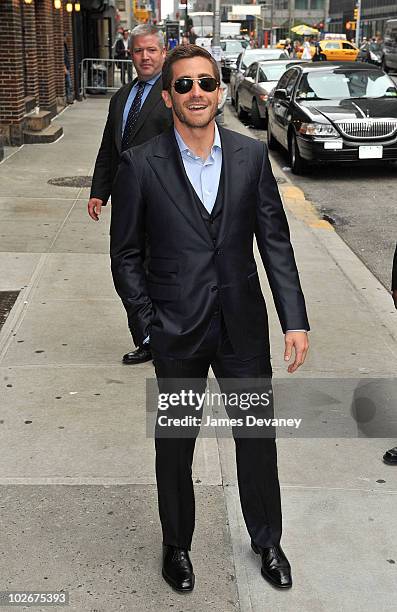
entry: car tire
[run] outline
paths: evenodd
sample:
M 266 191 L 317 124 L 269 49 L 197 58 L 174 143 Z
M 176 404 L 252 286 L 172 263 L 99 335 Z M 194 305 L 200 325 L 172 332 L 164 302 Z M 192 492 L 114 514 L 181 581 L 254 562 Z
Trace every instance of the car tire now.
M 327 59 L 326 55 L 322 54 L 319 55 L 319 60 L 322 61 L 327 61 Z
M 237 94 L 236 95 L 236 105 L 237 115 L 239 119 L 246 119 L 248 115 L 248 114 L 245 110 L 240 107 L 239 102 L 239 98 Z
M 251 114 L 251 120 L 254 127 L 258 129 L 263 129 L 264 127 L 264 120 L 261 118 L 257 101 L 254 99 L 252 103 Z
M 302 158 L 300 154 L 296 136 L 294 132 L 291 132 L 289 139 L 289 154 L 291 171 L 297 175 L 304 175 L 307 169 L 307 165 L 306 161 Z
M 267 146 L 269 150 L 275 150 L 277 147 L 277 142 L 272 134 L 269 119 L 267 114 Z

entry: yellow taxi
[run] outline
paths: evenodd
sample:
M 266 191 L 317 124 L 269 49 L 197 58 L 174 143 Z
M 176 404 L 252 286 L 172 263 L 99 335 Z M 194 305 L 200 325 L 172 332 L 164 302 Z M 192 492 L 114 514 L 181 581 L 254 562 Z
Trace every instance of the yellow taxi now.
M 336 40 L 335 38 L 331 40 L 324 40 L 320 41 L 320 57 L 322 60 L 333 61 L 355 61 L 360 50 L 353 44 L 345 39 Z M 315 55 L 315 46 L 311 45 L 310 49 L 312 57 Z M 302 52 L 297 53 L 298 58 L 301 58 Z

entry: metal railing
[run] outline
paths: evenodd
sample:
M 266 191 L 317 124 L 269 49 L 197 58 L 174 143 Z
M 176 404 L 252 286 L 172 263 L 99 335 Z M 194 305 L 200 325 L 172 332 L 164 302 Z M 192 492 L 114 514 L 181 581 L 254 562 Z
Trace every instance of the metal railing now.
M 88 94 L 92 94 L 103 95 L 109 92 L 116 91 L 123 85 L 131 81 L 135 78 L 135 70 L 131 60 L 108 59 L 96 58 L 84 58 L 80 65 L 80 95 L 84 97 Z

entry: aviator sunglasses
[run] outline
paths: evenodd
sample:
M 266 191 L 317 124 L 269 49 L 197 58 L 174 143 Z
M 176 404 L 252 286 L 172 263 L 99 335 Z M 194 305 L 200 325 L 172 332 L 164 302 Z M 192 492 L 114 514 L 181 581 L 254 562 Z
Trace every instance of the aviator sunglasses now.
M 185 94 L 189 92 L 192 88 L 194 82 L 197 82 L 200 88 L 201 89 L 206 92 L 213 92 L 219 86 L 219 82 L 213 77 L 203 77 L 196 79 L 185 77 L 177 79 L 174 83 L 173 86 L 175 90 L 178 94 Z

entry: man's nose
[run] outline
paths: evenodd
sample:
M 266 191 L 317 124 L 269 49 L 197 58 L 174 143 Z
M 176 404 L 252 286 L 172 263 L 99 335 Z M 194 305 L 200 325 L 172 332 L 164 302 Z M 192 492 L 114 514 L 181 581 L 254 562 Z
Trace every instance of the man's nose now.
M 193 86 L 191 92 L 192 90 L 192 94 L 196 96 L 200 96 L 202 91 L 197 80 L 194 80 L 193 82 Z
M 149 56 L 148 51 L 145 49 L 143 49 L 142 52 L 142 59 L 147 59 Z

